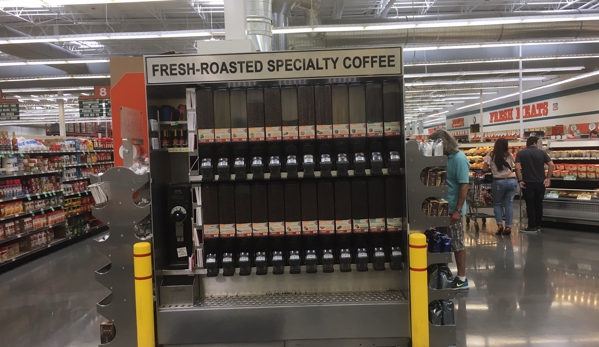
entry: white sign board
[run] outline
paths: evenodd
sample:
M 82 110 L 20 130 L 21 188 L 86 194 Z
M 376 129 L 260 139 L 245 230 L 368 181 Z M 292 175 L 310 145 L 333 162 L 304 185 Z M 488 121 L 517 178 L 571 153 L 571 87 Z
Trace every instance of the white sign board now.
M 205 82 L 219 82 L 232 81 L 297 79 L 371 76 L 382 75 L 397 75 L 402 73 L 402 48 L 381 48 L 359 49 L 302 51 L 266 52 L 242 54 L 145 56 L 145 69 L 146 81 L 147 85 L 168 84 L 179 84 Z

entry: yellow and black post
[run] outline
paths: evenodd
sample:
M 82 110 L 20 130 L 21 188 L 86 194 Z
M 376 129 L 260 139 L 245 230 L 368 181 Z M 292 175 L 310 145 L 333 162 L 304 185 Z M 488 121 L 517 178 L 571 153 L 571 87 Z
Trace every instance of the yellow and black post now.
M 147 242 L 141 242 L 135 244 L 133 248 L 134 256 L 135 295 L 136 299 L 136 314 L 138 347 L 155 347 L 154 320 L 153 280 L 151 253 L 151 245 Z
M 410 286 L 411 319 L 412 347 L 429 347 L 429 332 L 428 309 L 428 295 L 427 272 L 427 245 L 425 235 L 421 233 L 414 233 L 409 235 Z

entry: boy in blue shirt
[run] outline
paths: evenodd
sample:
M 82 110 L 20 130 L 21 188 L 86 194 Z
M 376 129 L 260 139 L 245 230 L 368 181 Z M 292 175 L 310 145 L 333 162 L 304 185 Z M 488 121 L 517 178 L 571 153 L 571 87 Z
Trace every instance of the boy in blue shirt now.
M 462 218 L 465 214 L 466 208 L 465 202 L 468 191 L 470 164 L 464 153 L 458 149 L 458 144 L 454 137 L 445 130 L 439 129 L 429 136 L 430 141 L 439 139 L 443 141 L 444 154 L 448 156 L 447 169 L 447 178 L 446 183 L 448 187 L 448 195 L 444 198 L 449 202 L 450 220 L 450 225 L 448 229 L 448 236 L 452 238 L 451 248 L 455 255 L 458 273 L 454 279 L 453 286 L 453 290 L 464 290 L 469 289 L 468 282 L 465 272 L 466 264 L 466 252 L 464 242 L 464 231 L 462 223 Z

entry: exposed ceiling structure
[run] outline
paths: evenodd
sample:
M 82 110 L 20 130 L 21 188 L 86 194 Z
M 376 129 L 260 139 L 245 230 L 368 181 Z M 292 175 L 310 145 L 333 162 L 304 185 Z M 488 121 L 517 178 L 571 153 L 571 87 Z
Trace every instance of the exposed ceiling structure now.
M 525 89 L 546 85 L 577 76 L 588 76 L 599 67 L 599 0 L 246 0 L 246 2 L 272 2 L 273 49 L 305 49 L 399 45 L 405 47 L 406 99 L 406 114 L 413 119 L 442 120 L 432 115 L 453 111 L 476 102 L 482 90 L 485 101 L 518 91 L 521 56 Z M 224 0 L 176 0 L 172 1 L 106 0 L 8 0 L 0 2 L 0 87 L 8 97 L 19 96 L 32 117 L 39 113 L 52 113 L 56 93 L 52 91 L 10 92 L 24 88 L 90 86 L 109 83 L 107 58 L 111 56 L 158 54 L 166 52 L 196 53 L 195 40 L 224 40 Z

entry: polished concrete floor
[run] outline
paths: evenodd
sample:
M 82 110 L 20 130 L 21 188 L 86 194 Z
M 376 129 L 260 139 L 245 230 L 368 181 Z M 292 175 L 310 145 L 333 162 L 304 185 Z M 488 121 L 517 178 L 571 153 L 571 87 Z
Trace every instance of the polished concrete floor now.
M 599 234 L 547 229 L 540 234 L 514 234 L 509 237 L 494 235 L 494 222 L 490 221 L 477 233 L 471 225 L 466 237 L 468 260 L 467 274 L 472 288 L 456 297 L 458 341 L 458 347 L 574 347 L 599 346 L 599 307 L 597 303 L 599 290 Z M 0 347 L 96 347 L 99 343 L 99 325 L 102 319 L 95 312 L 95 304 L 109 292 L 94 281 L 94 271 L 106 263 L 106 259 L 92 248 L 93 240 L 89 239 L 32 262 L 0 276 Z

